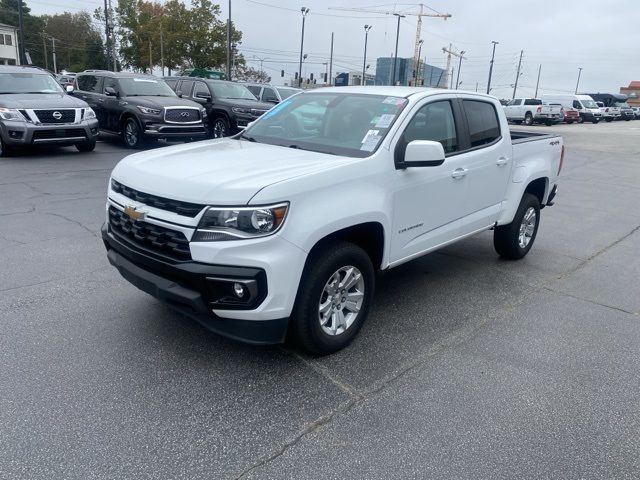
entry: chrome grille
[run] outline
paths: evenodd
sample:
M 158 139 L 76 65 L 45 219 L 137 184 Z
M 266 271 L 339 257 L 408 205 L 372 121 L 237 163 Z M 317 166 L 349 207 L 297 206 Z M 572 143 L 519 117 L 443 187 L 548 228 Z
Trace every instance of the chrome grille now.
M 75 109 L 59 109 L 55 110 L 53 109 L 49 110 L 39 109 L 35 109 L 34 112 L 36 116 L 41 123 L 48 124 L 59 124 L 74 123 L 76 114 Z
M 174 109 L 165 109 L 165 121 L 173 123 L 191 123 L 200 121 L 200 111 L 196 109 Z

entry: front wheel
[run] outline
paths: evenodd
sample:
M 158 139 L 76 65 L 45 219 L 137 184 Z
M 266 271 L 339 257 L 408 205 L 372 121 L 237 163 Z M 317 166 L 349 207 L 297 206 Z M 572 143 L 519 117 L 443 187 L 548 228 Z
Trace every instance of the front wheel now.
M 227 119 L 223 117 L 218 117 L 213 120 L 211 129 L 212 137 L 215 138 L 222 138 L 230 135 L 230 128 L 229 123 Z
M 91 141 L 80 143 L 75 144 L 76 149 L 80 152 L 90 152 L 94 150 L 96 146 L 96 140 L 91 140 Z
M 504 258 L 514 260 L 523 258 L 531 248 L 536 238 L 540 220 L 540 204 L 538 198 L 531 194 L 525 193 L 523 197 L 513 220 L 510 224 L 496 227 L 494 230 L 494 248 L 499 255 Z
M 580 124 L 584 123 L 584 119 L 585 118 L 581 117 L 576 121 Z
M 313 255 L 305 269 L 291 319 L 291 333 L 296 342 L 310 353 L 317 355 L 326 355 L 342 349 L 350 343 L 356 335 L 366 319 L 373 295 L 375 282 L 373 265 L 367 253 L 356 245 L 346 242 L 338 242 L 330 245 Z
M 133 149 L 140 148 L 143 144 L 143 135 L 139 124 L 135 118 L 130 117 L 125 121 L 123 126 L 122 133 L 123 140 L 126 146 Z
M 534 120 L 532 114 L 527 112 L 525 116 L 524 123 L 525 125 L 530 126 L 534 123 Z
M 606 123 L 607 122 L 611 122 L 613 119 L 609 117 L 610 118 L 605 118 Z
M 600 120 L 593 120 L 592 123 L 595 124 L 599 123 Z
M 568 121 L 565 123 L 570 124 L 574 123 L 572 122 L 574 121 Z
M 11 152 L 10 148 L 6 145 L 4 141 L 0 138 L 0 157 L 5 157 L 10 156 Z

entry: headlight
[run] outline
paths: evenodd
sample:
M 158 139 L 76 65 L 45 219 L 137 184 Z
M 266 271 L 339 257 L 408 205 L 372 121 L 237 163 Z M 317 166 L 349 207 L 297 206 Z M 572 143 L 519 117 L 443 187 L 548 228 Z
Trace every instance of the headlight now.
M 191 241 L 218 241 L 248 239 L 267 236 L 277 232 L 284 222 L 289 206 L 287 202 L 269 206 L 226 208 L 210 207 L 206 210 Z
M 145 114 L 154 115 L 159 115 L 161 112 L 161 110 L 157 109 L 150 108 L 141 106 L 136 107 L 143 113 Z
M 232 111 L 235 113 L 244 114 L 248 114 L 250 113 L 250 109 L 239 107 L 232 107 Z
M 85 120 L 92 119 L 96 118 L 96 115 L 93 109 L 89 108 L 85 108 L 84 115 L 84 117 L 83 117 Z
M 206 109 L 201 109 L 200 112 L 201 114 L 201 118 L 206 118 L 207 116 L 207 114 Z
M 27 121 L 23 115 L 19 111 L 15 109 L 0 108 L 0 117 L 4 120 L 9 120 L 26 122 Z

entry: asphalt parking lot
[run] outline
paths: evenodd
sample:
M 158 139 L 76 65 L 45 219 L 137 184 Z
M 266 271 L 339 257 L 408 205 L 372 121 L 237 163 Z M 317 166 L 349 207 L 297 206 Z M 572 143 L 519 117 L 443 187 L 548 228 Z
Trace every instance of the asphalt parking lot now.
M 503 478 L 632 479 L 640 475 L 640 122 L 531 127 L 564 134 L 567 154 L 556 206 L 542 211 L 542 223 L 533 251 L 521 262 L 500 261 L 493 251 L 490 231 L 388 272 L 379 279 L 376 302 L 368 322 L 350 348 L 329 357 L 313 359 L 286 347 L 250 347 L 217 337 L 130 285 L 108 264 L 99 232 L 104 216 L 105 193 L 110 169 L 129 152 L 111 138 L 99 143 L 94 153 L 80 154 L 72 148 L 39 151 L 0 160 L 0 479 L 232 479 L 318 479 Z

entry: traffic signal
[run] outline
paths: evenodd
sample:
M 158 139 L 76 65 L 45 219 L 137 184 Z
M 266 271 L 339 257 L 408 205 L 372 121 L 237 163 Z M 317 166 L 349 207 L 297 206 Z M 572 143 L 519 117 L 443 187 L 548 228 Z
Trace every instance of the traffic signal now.
M 313 80 L 314 76 L 313 77 L 313 73 L 310 73 L 310 78 L 309 76 L 310 80 Z
M 326 73 L 324 73 L 324 83 L 327 83 L 328 78 L 328 74 Z
M 285 75 L 285 74 L 284 70 L 281 70 L 281 77 L 284 77 Z M 297 79 L 297 76 L 296 77 Z
M 298 80 L 298 72 L 295 72 L 295 78 L 294 76 L 295 80 Z

